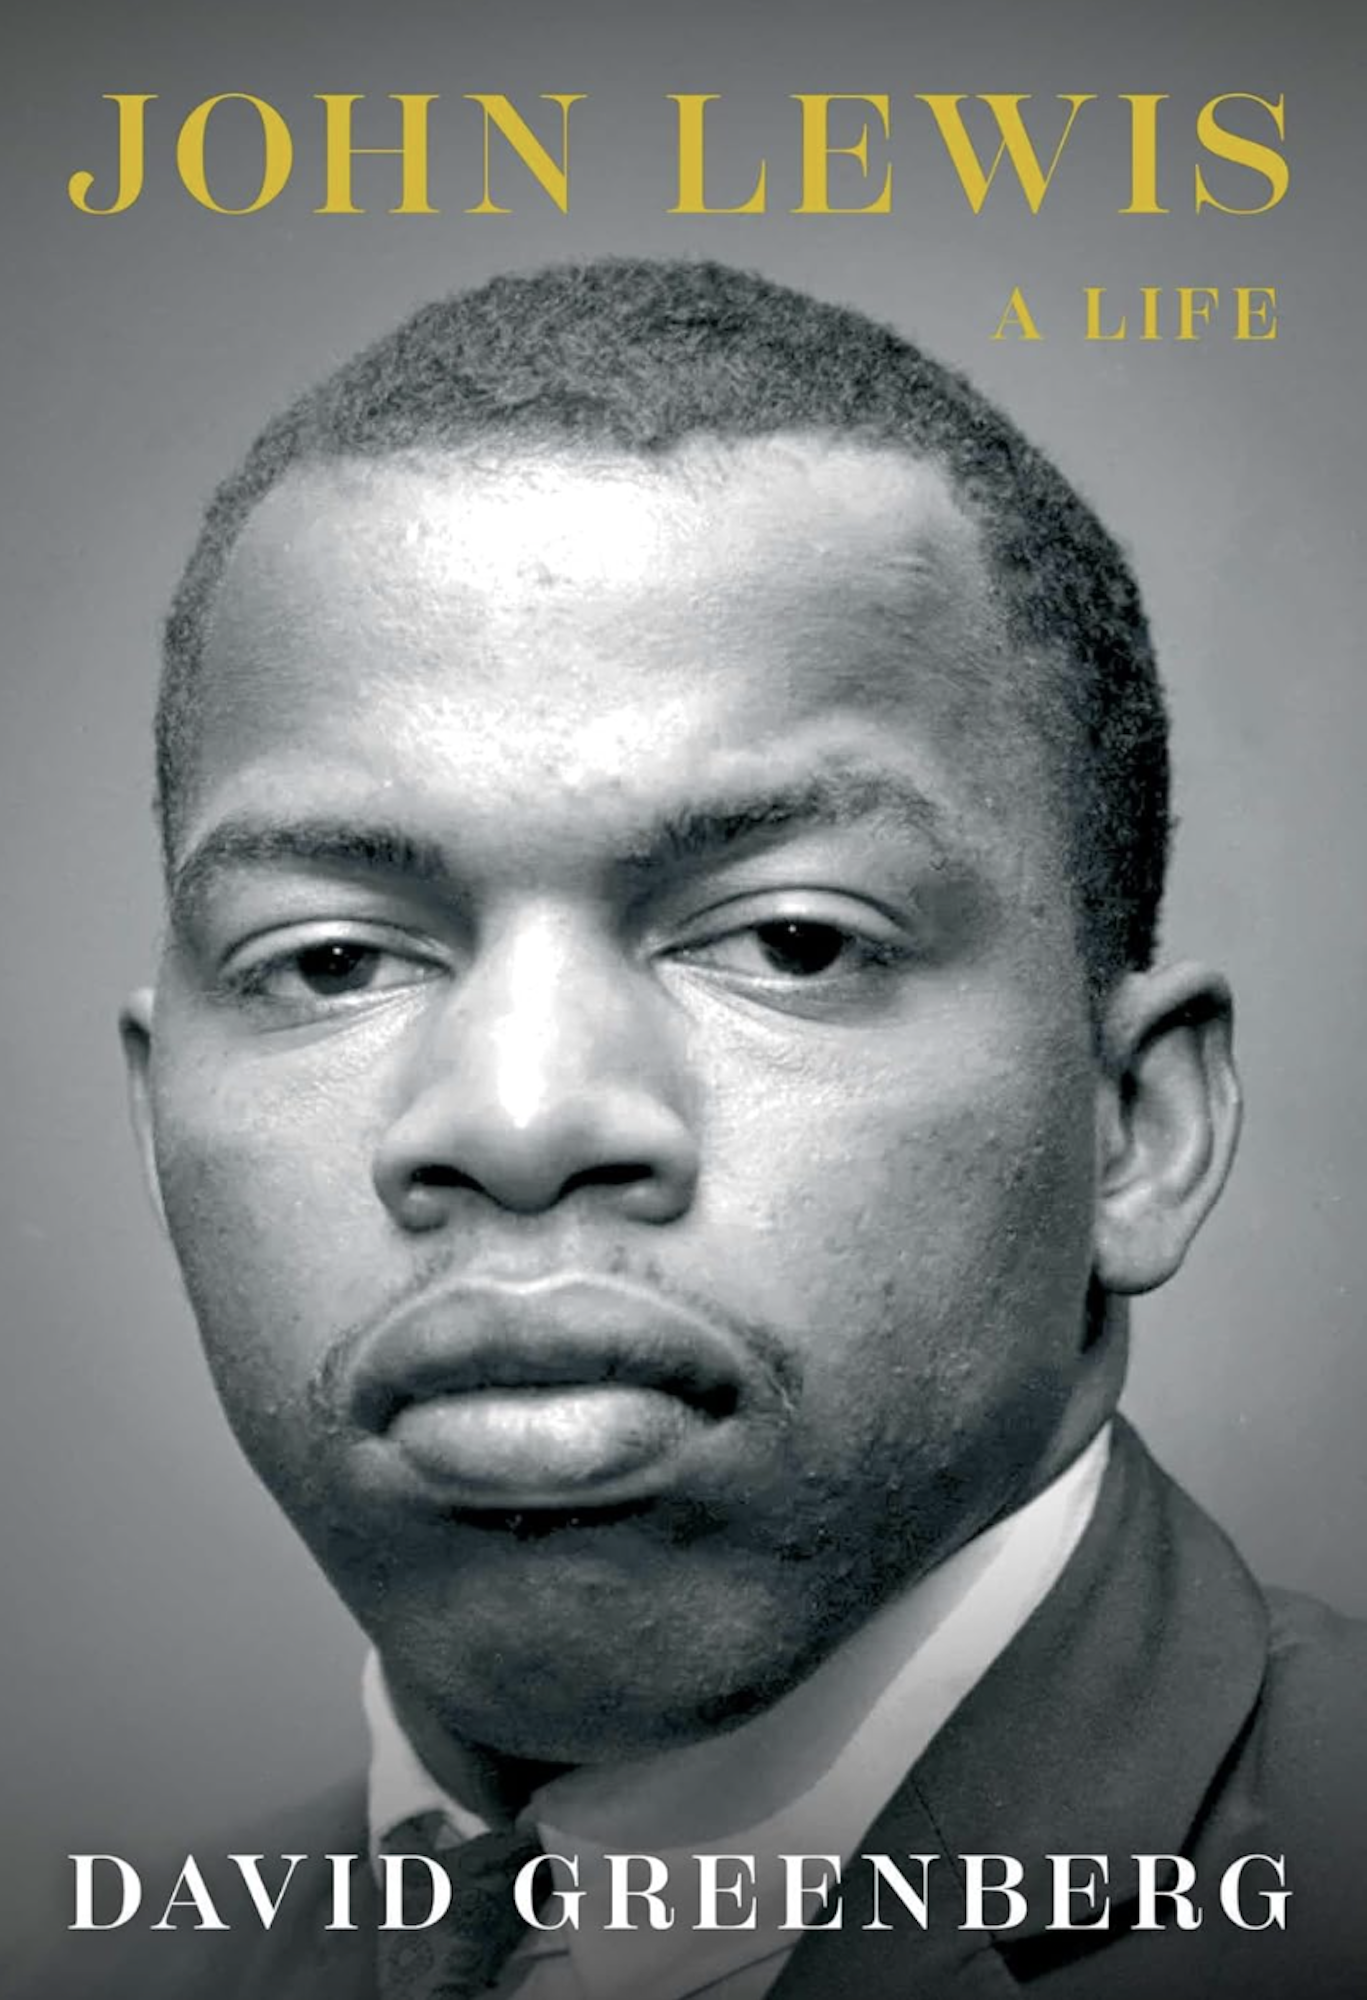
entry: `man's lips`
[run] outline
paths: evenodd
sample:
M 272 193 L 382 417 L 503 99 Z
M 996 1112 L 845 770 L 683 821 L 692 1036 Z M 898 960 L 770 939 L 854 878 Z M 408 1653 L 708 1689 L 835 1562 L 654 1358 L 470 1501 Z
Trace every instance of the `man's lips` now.
M 353 1357 L 346 1390 L 349 1417 L 377 1448 L 452 1506 L 521 1509 L 610 1505 L 667 1491 L 679 1466 L 754 1388 L 755 1360 L 736 1337 L 697 1312 L 619 1279 L 573 1275 L 522 1283 L 465 1283 L 426 1297 L 376 1329 Z

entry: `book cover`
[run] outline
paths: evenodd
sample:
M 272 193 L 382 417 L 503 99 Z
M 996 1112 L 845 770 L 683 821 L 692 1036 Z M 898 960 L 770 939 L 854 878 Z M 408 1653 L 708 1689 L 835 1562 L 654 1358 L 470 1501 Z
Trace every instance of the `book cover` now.
M 1218 968 L 1233 990 L 1245 1113 L 1236 1165 L 1180 1272 L 1134 1304 L 1124 1413 L 1261 1579 L 1367 1614 L 1362 1078 L 1367 979 L 1362 912 L 1364 693 L 1359 611 L 1364 425 L 1355 346 L 1363 309 L 1357 183 L 1362 27 L 1346 12 L 1228 4 L 1115 11 L 1075 4 L 819 5 L 434 4 L 152 5 L 131 13 L 57 0 L 8 23 L 3 309 L 5 994 L 3 1491 L 6 1936 L 45 1949 L 78 1918 L 76 1854 L 184 1853 L 363 1768 L 362 1636 L 231 1436 L 129 1130 L 118 1009 L 156 970 L 164 923 L 151 746 L 163 624 L 210 498 L 269 418 L 428 302 L 551 265 L 614 258 L 729 265 L 888 326 L 967 378 L 1056 464 L 1113 535 L 1138 576 L 1171 714 L 1175 827 L 1159 960 Z M 716 1237 L 741 1270 L 747 1225 L 810 1246 L 864 1174 L 876 1210 L 887 1162 L 823 1156 L 816 1104 L 803 1219 L 757 1176 Z M 219 1206 L 213 1176 L 181 1197 L 181 1230 L 220 1250 L 219 1287 L 249 1299 L 261 1257 Z M 198 1081 L 242 1136 L 266 1059 Z M 744 921 L 836 934 L 844 905 L 771 903 Z M 150 1876 L 110 1955 L 184 1893 L 173 1869 Z M 264 1363 L 235 1406 L 246 1443 L 285 1394 Z M 354 1251 L 314 1236 L 309 1278 L 321 1296 Z M 608 542 L 644 533 L 632 494 L 601 525 Z M 870 479 L 860 502 L 872 526 L 902 503 Z M 935 1261 L 914 1220 L 892 1269 Z M 1162 1103 L 1213 1090 L 1210 1055 Z M 269 1184 L 275 1214 L 306 1198 L 282 1170 Z M 708 939 L 705 976 L 730 978 L 739 961 Z M 894 947 L 879 935 L 859 961 L 872 981 Z M 838 1124 L 866 1081 L 822 1099 Z M 1276 1821 L 1252 1831 L 1248 1851 L 1277 1853 Z M 215 1370 L 232 1405 L 234 1356 L 220 1345 Z M 482 576 L 491 590 L 507 547 L 494 538 Z M 946 977 L 939 1021 L 971 987 Z M 1194 1047 L 1211 988 L 1193 984 Z M 804 1020 L 824 1049 L 843 1027 Z M 662 697 L 655 745 L 678 725 Z M 344 1141 L 317 1174 L 347 1172 Z M 349 645 L 345 586 L 333 636 Z

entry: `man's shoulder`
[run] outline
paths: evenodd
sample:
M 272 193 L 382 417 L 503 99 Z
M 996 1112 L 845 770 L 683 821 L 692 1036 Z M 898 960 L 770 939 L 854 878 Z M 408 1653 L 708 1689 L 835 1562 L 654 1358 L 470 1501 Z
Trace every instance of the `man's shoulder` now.
M 1149 1626 L 1142 1650 L 1153 1681 L 1165 1680 L 1166 1731 L 1161 1708 L 1151 1715 L 1157 1731 L 1171 1738 L 1196 1779 L 1206 1770 L 1205 1789 L 1193 1787 L 1191 1840 L 1238 1833 L 1240 1852 L 1293 1850 L 1341 1894 L 1344 1863 L 1367 1869 L 1367 1620 L 1344 1613 L 1312 1595 L 1256 1580 L 1228 1538 L 1184 1491 L 1141 1451 L 1138 1482 L 1158 1504 L 1129 1555 L 1167 1583 L 1155 1592 L 1131 1639 Z M 1170 1764 L 1166 1781 L 1176 1783 L 1180 1773 Z M 1154 1766 L 1164 1765 L 1155 1743 Z
M 1278 1588 L 1264 1590 L 1269 1617 L 1266 1669 L 1247 1754 L 1254 1760 L 1261 1792 L 1288 1813 L 1298 1800 L 1306 1813 L 1328 1804 L 1358 1828 L 1361 1859 L 1367 1865 L 1367 1621 L 1346 1615 L 1308 1595 Z
M 1269 1671 L 1290 1691 L 1301 1693 L 1306 1699 L 1348 1688 L 1357 1699 L 1367 1705 L 1367 1619 L 1350 1616 L 1308 1594 L 1266 1584 L 1262 1590 L 1269 1609 Z
M 1255 1764 L 1259 1784 L 1303 1792 L 1316 1761 L 1339 1774 L 1353 1768 L 1367 1784 L 1367 1619 L 1343 1612 L 1309 1593 L 1264 1582 L 1252 1573 L 1228 1536 L 1130 1433 L 1121 1435 L 1119 1455 L 1130 1473 L 1129 1491 L 1119 1481 L 1126 1510 L 1139 1517 L 1139 1531 L 1122 1553 L 1140 1604 L 1132 1633 L 1150 1665 L 1162 1657 L 1172 1669 L 1165 1693 L 1170 1708 L 1210 1717 L 1215 1725 L 1205 1748 L 1221 1751 L 1220 1731 L 1230 1731 L 1214 1771 L 1216 1785 L 1241 1765 Z M 1119 1544 L 1103 1536 L 1092 1558 L 1102 1563 Z
M 1255 2000 L 1297 1991 L 1310 2000 L 1353 2000 L 1367 1989 L 1367 1927 L 1363 1920 L 1361 1885 L 1367 1869 L 1367 1624 L 1300 1593 L 1266 1588 L 1267 1645 L 1259 1695 L 1202 1802 L 1188 1847 L 1206 1890 L 1206 1921 L 1215 1951 L 1210 1991 Z M 1222 1907 L 1236 1912 L 1232 1922 L 1221 1922 Z

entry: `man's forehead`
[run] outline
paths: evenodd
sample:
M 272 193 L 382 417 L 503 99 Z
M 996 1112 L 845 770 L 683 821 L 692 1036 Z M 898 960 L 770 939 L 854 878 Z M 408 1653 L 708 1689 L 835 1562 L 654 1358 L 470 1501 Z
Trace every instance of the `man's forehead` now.
M 585 798 L 675 791 L 683 772 L 711 781 L 737 747 L 772 756 L 789 737 L 829 749 L 847 723 L 900 750 L 963 806 L 989 788 L 1002 795 L 1027 773 L 1003 771 L 1002 689 L 1012 676 L 978 537 L 938 467 L 883 446 L 798 434 L 737 442 L 698 439 L 661 461 L 615 451 L 509 448 L 301 466 L 266 500 L 243 538 L 209 633 L 195 792 L 220 807 L 244 770 L 299 789 L 301 769 L 357 768 L 365 781 L 466 799 L 487 790 L 509 813 L 572 783 Z
M 319 555 L 331 561 L 340 538 L 360 553 L 402 553 L 405 576 L 420 575 L 435 588 L 533 581 L 547 588 L 648 587 L 666 564 L 673 573 L 788 569 L 799 575 L 832 560 L 893 585 L 899 577 L 954 579 L 960 589 L 981 576 L 978 531 L 961 510 L 940 466 L 892 445 L 806 431 L 740 439 L 695 436 L 664 453 L 647 455 L 602 446 L 489 441 L 458 451 L 416 451 L 370 460 L 344 459 L 298 465 L 259 505 L 243 532 L 228 575 L 241 586 L 297 584 Z

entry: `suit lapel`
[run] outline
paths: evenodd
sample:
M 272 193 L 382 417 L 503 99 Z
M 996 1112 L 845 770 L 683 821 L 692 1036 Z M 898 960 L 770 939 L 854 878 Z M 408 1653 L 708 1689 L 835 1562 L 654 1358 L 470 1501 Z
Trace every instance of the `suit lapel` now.
M 866 1836 L 861 1852 L 944 1854 L 931 1876 L 931 1925 L 922 1933 L 907 1916 L 895 1932 L 867 1932 L 868 1870 L 851 1868 L 842 1930 L 805 1936 L 773 1990 L 773 2000 L 891 1999 L 978 2000 L 1007 1995 L 1063 1958 L 1123 1934 L 1121 1911 L 1137 1890 L 1134 1854 L 1180 1854 L 1221 1765 L 1258 1699 L 1266 1662 L 1266 1610 L 1261 1596 L 1226 1537 L 1160 1471 L 1128 1426 L 1121 1422 L 1093 1520 L 1057 1586 L 945 1726 Z M 952 1856 L 1005 1853 L 1024 1863 L 1028 1916 L 1010 1932 L 962 1932 L 961 1888 L 951 1880 Z M 1051 1932 L 1050 1854 L 1105 1855 L 1110 1864 L 1111 1933 Z M 900 1916 L 884 1897 L 884 1920 Z

